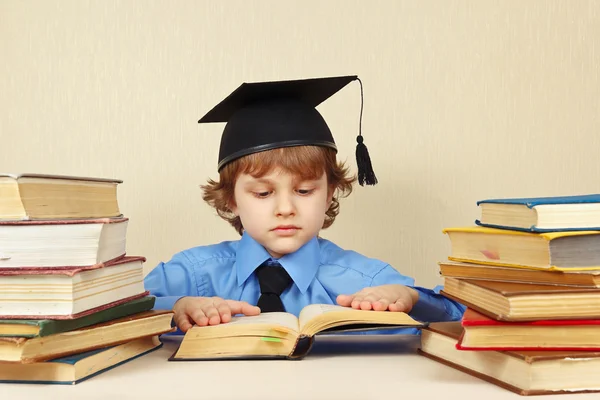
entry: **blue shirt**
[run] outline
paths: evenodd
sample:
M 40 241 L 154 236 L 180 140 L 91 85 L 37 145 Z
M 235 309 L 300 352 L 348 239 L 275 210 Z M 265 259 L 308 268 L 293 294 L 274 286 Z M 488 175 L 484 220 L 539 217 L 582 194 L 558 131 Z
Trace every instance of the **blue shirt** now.
M 403 275 L 388 264 L 339 247 L 328 240 L 315 237 L 294 253 L 285 255 L 277 260 L 295 282 L 280 295 L 286 311 L 298 316 L 302 308 L 310 304 L 336 304 L 336 297 L 341 294 L 353 294 L 367 287 L 389 284 L 400 284 L 415 288 L 419 293 L 419 299 L 409 314 L 415 319 L 424 322 L 459 320 L 465 310 L 464 306 L 439 294 L 439 286 L 433 290 L 414 286 L 414 279 Z M 155 309 L 172 309 L 175 302 L 183 296 L 217 297 L 243 301 L 256 305 L 260 294 L 259 283 L 253 271 L 271 257 L 267 250 L 245 232 L 241 239 L 212 245 L 195 247 L 175 254 L 168 263 L 160 263 L 145 277 L 145 286 L 156 298 Z M 412 333 L 416 330 L 405 330 L 401 333 Z

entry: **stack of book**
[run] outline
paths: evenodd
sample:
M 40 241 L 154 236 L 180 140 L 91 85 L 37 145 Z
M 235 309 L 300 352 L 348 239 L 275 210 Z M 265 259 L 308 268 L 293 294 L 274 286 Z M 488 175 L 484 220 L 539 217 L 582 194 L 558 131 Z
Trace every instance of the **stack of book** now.
M 154 300 L 143 288 L 143 257 L 126 256 L 126 235 L 128 220 L 120 214 L 117 199 L 118 180 L 30 174 L 14 175 L 0 173 L 0 382 L 75 383 L 156 349 L 161 345 L 157 335 L 171 331 L 172 312 L 153 311 Z
M 600 390 L 597 376 L 600 371 L 600 194 L 562 197 L 480 200 L 481 216 L 474 227 L 445 229 L 451 243 L 449 261 L 439 263 L 444 282 L 442 294 L 467 306 L 461 322 L 436 324 L 423 331 L 421 351 L 426 355 L 523 394 L 557 393 Z

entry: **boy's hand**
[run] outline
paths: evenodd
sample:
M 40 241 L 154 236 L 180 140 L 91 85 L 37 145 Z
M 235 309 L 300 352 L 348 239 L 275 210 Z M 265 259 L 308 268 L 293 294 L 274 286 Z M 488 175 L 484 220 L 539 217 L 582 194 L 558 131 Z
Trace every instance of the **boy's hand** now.
M 178 327 L 182 332 L 186 332 L 195 324 L 199 326 L 216 325 L 230 321 L 232 316 L 237 314 L 252 315 L 258 315 L 260 312 L 260 308 L 243 301 L 227 300 L 217 297 L 183 297 L 176 302 L 173 308 L 174 314 L 174 320 Z
M 382 311 L 406 312 L 410 312 L 414 305 L 418 301 L 419 295 L 417 290 L 403 285 L 395 284 L 389 285 L 385 285 L 365 288 L 358 292 L 352 295 L 339 295 L 337 298 L 337 303 L 342 306 L 351 307 L 356 309 Z

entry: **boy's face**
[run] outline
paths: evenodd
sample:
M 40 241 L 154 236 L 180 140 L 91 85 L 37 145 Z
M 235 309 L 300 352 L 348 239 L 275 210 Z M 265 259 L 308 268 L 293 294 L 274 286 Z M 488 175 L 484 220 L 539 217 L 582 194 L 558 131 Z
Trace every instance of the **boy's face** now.
M 245 231 L 258 242 L 275 258 L 294 252 L 318 234 L 323 225 L 326 213 L 331 203 L 333 193 L 328 190 L 327 179 L 325 173 L 317 180 L 303 181 L 300 178 L 277 169 L 259 178 L 246 174 L 242 174 L 237 178 L 234 190 L 235 204 L 231 206 L 232 211 L 240 218 Z

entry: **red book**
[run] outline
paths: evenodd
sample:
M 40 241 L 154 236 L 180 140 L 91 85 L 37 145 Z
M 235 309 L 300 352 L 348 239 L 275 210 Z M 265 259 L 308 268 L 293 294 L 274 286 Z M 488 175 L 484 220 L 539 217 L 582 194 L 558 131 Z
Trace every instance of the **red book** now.
M 143 282 L 143 269 L 144 257 L 124 257 L 117 260 L 88 267 L 58 268 L 44 268 L 26 267 L 10 269 L 0 269 L 0 319 L 73 319 L 147 295 Z
M 576 320 L 542 320 L 523 322 L 505 322 L 492 319 L 471 309 L 467 309 L 463 316 L 461 323 L 463 332 L 456 346 L 460 350 L 581 350 L 600 351 L 600 319 Z
M 521 350 L 507 351 L 457 351 L 456 344 L 463 330 L 460 321 L 445 322 L 432 323 L 421 331 L 421 346 L 420 353 L 431 359 L 522 395 L 568 394 L 600 391 L 600 352 L 580 351 L 548 351 L 544 349 L 532 351 Z M 448 378 L 447 384 L 469 385 L 457 376 L 456 380 Z M 499 392 L 497 398 L 503 397 Z

